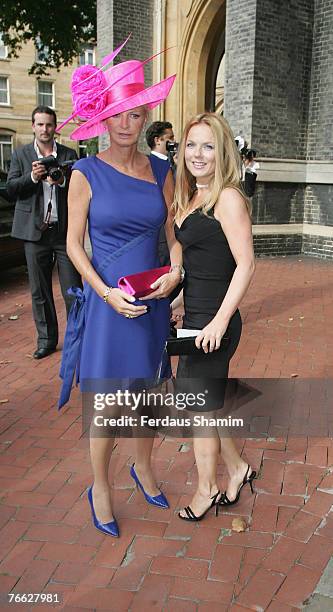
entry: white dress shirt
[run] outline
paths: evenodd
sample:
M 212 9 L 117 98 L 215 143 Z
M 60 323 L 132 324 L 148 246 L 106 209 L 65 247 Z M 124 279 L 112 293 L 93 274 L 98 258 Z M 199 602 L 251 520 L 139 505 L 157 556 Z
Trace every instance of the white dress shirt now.
M 154 155 L 159 158 L 164 160 L 168 160 L 168 156 L 157 151 L 153 150 L 151 150 L 151 154 Z
M 47 214 L 48 204 L 51 198 L 52 205 L 51 214 L 50 218 L 49 223 L 53 223 L 58 221 L 57 206 L 55 188 L 55 186 L 52 187 L 47 180 L 42 180 L 43 190 L 44 214 L 43 219 L 45 219 Z M 34 148 L 39 159 L 44 157 L 41 153 L 37 144 L 36 139 L 34 142 Z M 56 158 L 57 156 L 57 146 L 55 141 L 53 141 L 53 149 L 51 154 Z M 31 174 L 31 178 L 34 183 L 39 183 L 34 179 L 32 171 Z M 64 182 L 59 186 L 64 188 L 66 180 L 64 178 Z

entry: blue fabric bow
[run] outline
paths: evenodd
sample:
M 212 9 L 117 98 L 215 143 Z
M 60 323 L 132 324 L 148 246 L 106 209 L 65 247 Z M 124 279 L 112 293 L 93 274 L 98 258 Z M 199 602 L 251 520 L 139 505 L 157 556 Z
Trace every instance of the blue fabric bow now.
M 85 320 L 85 305 L 86 299 L 83 291 L 77 287 L 71 287 L 67 293 L 76 297 L 73 303 L 69 314 L 64 342 L 60 372 L 60 376 L 63 381 L 58 406 L 59 409 L 68 402 L 72 388 L 75 371 L 76 371 L 76 384 L 78 383 L 79 377 L 79 366 L 81 349 Z

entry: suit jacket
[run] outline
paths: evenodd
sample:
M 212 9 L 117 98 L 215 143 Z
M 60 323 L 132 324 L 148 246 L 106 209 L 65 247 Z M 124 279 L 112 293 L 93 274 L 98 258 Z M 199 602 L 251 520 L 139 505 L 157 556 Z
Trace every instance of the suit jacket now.
M 160 230 L 158 246 L 158 253 L 161 267 L 162 266 L 170 265 L 170 256 L 166 236 L 164 225 L 163 225 Z M 156 179 L 156 175 L 158 172 L 158 168 L 165 168 L 164 173 L 166 175 L 170 169 L 170 165 L 169 161 L 158 157 L 152 154 L 149 155 L 151 165 Z
M 30 241 L 36 241 L 40 240 L 42 233 L 40 229 L 44 216 L 43 195 L 43 189 L 42 182 L 35 183 L 31 180 L 32 162 L 38 159 L 33 143 L 23 146 L 15 150 L 12 155 L 11 163 L 7 179 L 7 191 L 10 198 L 16 201 L 12 231 L 12 237 L 19 239 Z M 63 238 L 66 239 L 68 214 L 67 205 L 68 185 L 69 181 L 67 177 L 65 187 L 55 186 L 59 231 Z M 57 158 L 60 162 L 70 160 L 77 160 L 77 153 L 72 149 L 57 143 Z

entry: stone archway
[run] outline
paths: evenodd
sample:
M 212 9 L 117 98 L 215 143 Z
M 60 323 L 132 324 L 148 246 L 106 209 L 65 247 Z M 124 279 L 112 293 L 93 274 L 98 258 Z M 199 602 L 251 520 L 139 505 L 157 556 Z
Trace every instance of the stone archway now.
M 193 2 L 182 37 L 181 46 L 181 51 L 178 64 L 178 80 L 179 84 L 178 95 L 178 102 L 180 125 L 181 130 L 188 117 L 203 111 L 214 109 L 216 76 L 224 52 L 225 36 L 225 20 L 226 2 L 222 0 L 199 0 Z

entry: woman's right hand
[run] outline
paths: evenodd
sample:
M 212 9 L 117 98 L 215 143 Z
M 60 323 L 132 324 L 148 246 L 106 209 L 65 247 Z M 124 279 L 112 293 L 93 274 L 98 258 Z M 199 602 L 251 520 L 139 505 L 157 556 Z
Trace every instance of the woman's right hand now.
M 147 313 L 147 307 L 148 306 L 144 305 L 137 306 L 131 303 L 135 302 L 135 298 L 129 295 L 122 290 L 117 288 L 113 288 L 109 294 L 107 299 L 107 303 L 118 313 L 128 318 L 136 318 L 142 315 Z

